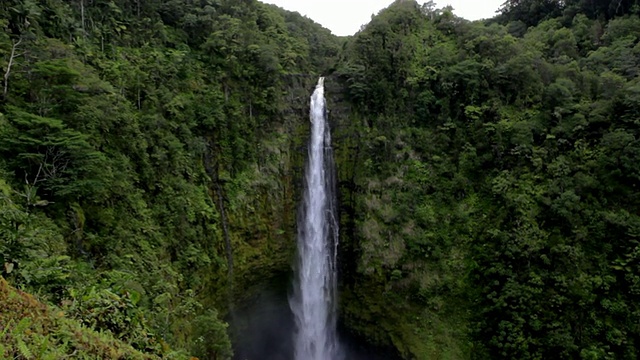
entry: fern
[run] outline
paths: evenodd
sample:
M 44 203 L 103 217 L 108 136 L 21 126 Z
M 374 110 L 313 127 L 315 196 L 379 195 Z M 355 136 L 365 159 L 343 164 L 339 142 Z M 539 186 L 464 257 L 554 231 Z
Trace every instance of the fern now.
M 13 333 L 16 333 L 20 334 L 24 333 L 31 323 L 31 319 L 26 317 L 22 319 L 18 323 L 13 331 Z
M 47 353 L 49 354 L 44 354 L 43 357 L 40 358 L 40 360 L 57 360 L 61 357 L 57 354 L 55 353 Z
M 9 328 L 11 327 L 14 322 L 14 320 L 12 319 L 10 319 L 7 324 L 4 328 L 4 329 L 0 334 L 0 339 L 5 337 L 4 336 L 7 334 Z
M 18 323 L 11 333 L 15 341 L 17 348 L 20 353 L 24 358 L 29 359 L 33 357 L 31 350 L 29 348 L 23 339 L 23 335 L 25 331 L 29 326 L 31 322 L 31 320 L 25 317 Z
M 17 334 L 16 338 L 15 336 L 16 345 L 20 353 L 23 357 L 28 359 L 32 358 L 32 354 L 26 343 L 23 341 L 22 336 L 21 334 Z
M 0 340 L 4 340 L 7 333 L 9 329 L 12 325 L 14 323 L 14 319 L 10 319 L 0 334 Z M 0 343 L 0 360 L 4 360 L 6 359 L 4 355 L 5 351 L 5 350 L 4 346 Z
M 42 359 L 47 352 L 47 351 L 49 348 L 49 336 L 46 336 L 42 337 L 41 335 L 42 339 L 41 344 L 39 345 L 37 358 L 40 359 Z

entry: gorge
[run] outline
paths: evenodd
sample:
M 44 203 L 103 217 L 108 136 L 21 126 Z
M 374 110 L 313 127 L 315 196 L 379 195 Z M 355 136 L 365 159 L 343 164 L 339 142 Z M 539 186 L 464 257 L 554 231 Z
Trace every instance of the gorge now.
M 0 59 L 3 92 L 0 104 L 0 309 L 0 358 L 223 359 L 363 358 L 444 359 L 637 359 L 640 340 L 640 255 L 638 240 L 640 232 L 640 89 L 640 9 L 636 0 L 507 1 L 493 19 L 469 22 L 430 2 L 393 1 L 352 37 L 338 37 L 301 15 L 252 0 L 8 0 L 0 2 Z

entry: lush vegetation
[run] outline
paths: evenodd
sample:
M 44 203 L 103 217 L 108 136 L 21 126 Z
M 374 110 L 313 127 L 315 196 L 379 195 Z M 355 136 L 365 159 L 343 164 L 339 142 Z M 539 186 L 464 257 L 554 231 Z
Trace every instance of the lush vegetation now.
M 99 333 L 82 326 L 78 322 L 65 318 L 64 312 L 52 309 L 39 302 L 31 296 L 9 286 L 4 279 L 0 279 L 0 302 L 3 306 L 3 310 L 0 314 L 0 322 L 3 326 L 0 336 L 0 358 L 5 359 L 6 354 L 11 354 L 10 359 L 57 359 L 66 358 L 93 359 L 97 358 L 110 359 L 159 359 L 159 357 L 137 351 L 131 346 L 122 341 L 114 339 L 113 334 L 109 332 Z M 185 357 L 175 353 L 164 352 L 165 358 L 181 359 Z
M 240 297 L 255 281 L 287 268 L 292 253 L 296 181 L 304 159 L 298 149 L 308 122 L 303 117 L 310 78 L 300 74 L 316 74 L 335 62 L 340 42 L 326 30 L 299 15 L 253 1 L 113 1 L 11 0 L 0 3 L 0 66 L 4 72 L 0 110 L 0 265 L 3 277 L 12 284 L 37 296 L 89 329 L 111 333 L 114 338 L 148 355 L 186 354 L 207 358 L 228 358 L 232 350 L 221 315 L 227 312 L 230 299 Z M 54 335 L 36 341 L 68 345 L 58 351 L 94 356 Z M 30 358 L 13 347 L 4 347 L 4 356 Z M 16 328 L 26 331 L 31 323 Z
M 223 316 L 269 277 L 289 272 L 295 241 L 295 212 L 308 132 L 307 99 L 318 74 L 331 73 L 327 83 L 340 190 L 341 218 L 341 323 L 372 343 L 393 346 L 407 359 L 637 359 L 640 342 L 640 133 L 640 5 L 636 1 L 538 0 L 506 1 L 496 18 L 474 23 L 455 17 L 450 8 L 397 0 L 350 39 L 339 39 L 306 18 L 251 0 L 136 0 L 11 0 L 0 3 L 0 64 L 3 76 L 0 109 L 0 266 L 7 283 L 0 279 L 0 329 L 0 358 L 60 358 L 64 356 L 122 358 L 229 358 L 232 350 Z
M 380 14 L 348 43 L 337 73 L 344 88 L 342 95 L 352 104 L 353 110 L 341 120 L 339 153 L 343 214 L 343 239 L 349 239 L 343 250 L 356 260 L 345 265 L 344 320 L 374 341 L 394 344 L 405 356 L 427 359 L 636 359 L 640 343 L 639 270 L 639 129 L 639 8 L 634 1 L 508 1 L 500 16 L 487 22 L 468 22 L 432 5 L 400 0 Z

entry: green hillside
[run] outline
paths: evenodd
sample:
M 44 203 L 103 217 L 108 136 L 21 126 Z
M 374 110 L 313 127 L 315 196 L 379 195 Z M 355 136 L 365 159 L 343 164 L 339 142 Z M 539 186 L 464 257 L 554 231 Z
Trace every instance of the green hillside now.
M 640 342 L 640 4 L 634 0 L 507 0 L 495 18 L 473 23 L 455 16 L 450 8 L 397 0 L 352 37 L 339 38 L 304 16 L 252 0 L 7 0 L 0 3 L 0 82 L 0 276 L 0 336 L 5 358 L 178 358 L 225 359 L 233 356 L 227 321 L 273 279 L 288 279 L 295 250 L 296 217 L 308 135 L 308 99 L 318 76 L 326 75 L 327 97 L 339 185 L 340 223 L 340 327 L 371 345 L 390 347 L 407 359 L 637 359 Z
M 393 344 L 409 359 L 636 359 L 640 337 L 638 224 L 639 196 L 638 58 L 640 22 L 637 3 L 622 1 L 616 9 L 585 1 L 515 1 L 506 3 L 499 17 L 485 22 L 468 22 L 430 4 L 398 1 L 380 14 L 348 43 L 336 74 L 350 109 L 340 120 L 339 173 L 342 181 L 343 233 L 349 255 L 343 300 L 345 322 L 374 341 Z

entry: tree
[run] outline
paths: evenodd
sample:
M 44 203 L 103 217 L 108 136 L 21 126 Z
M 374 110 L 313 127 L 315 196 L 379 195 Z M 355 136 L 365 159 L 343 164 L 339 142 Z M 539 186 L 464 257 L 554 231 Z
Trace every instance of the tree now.
M 4 80 L 3 97 L 6 98 L 8 91 L 9 78 L 11 73 L 11 69 L 13 65 L 15 59 L 16 59 L 24 54 L 18 54 L 17 52 L 22 41 L 21 37 L 15 42 L 12 43 L 11 50 L 9 57 L 9 59 L 6 70 L 4 76 Z

